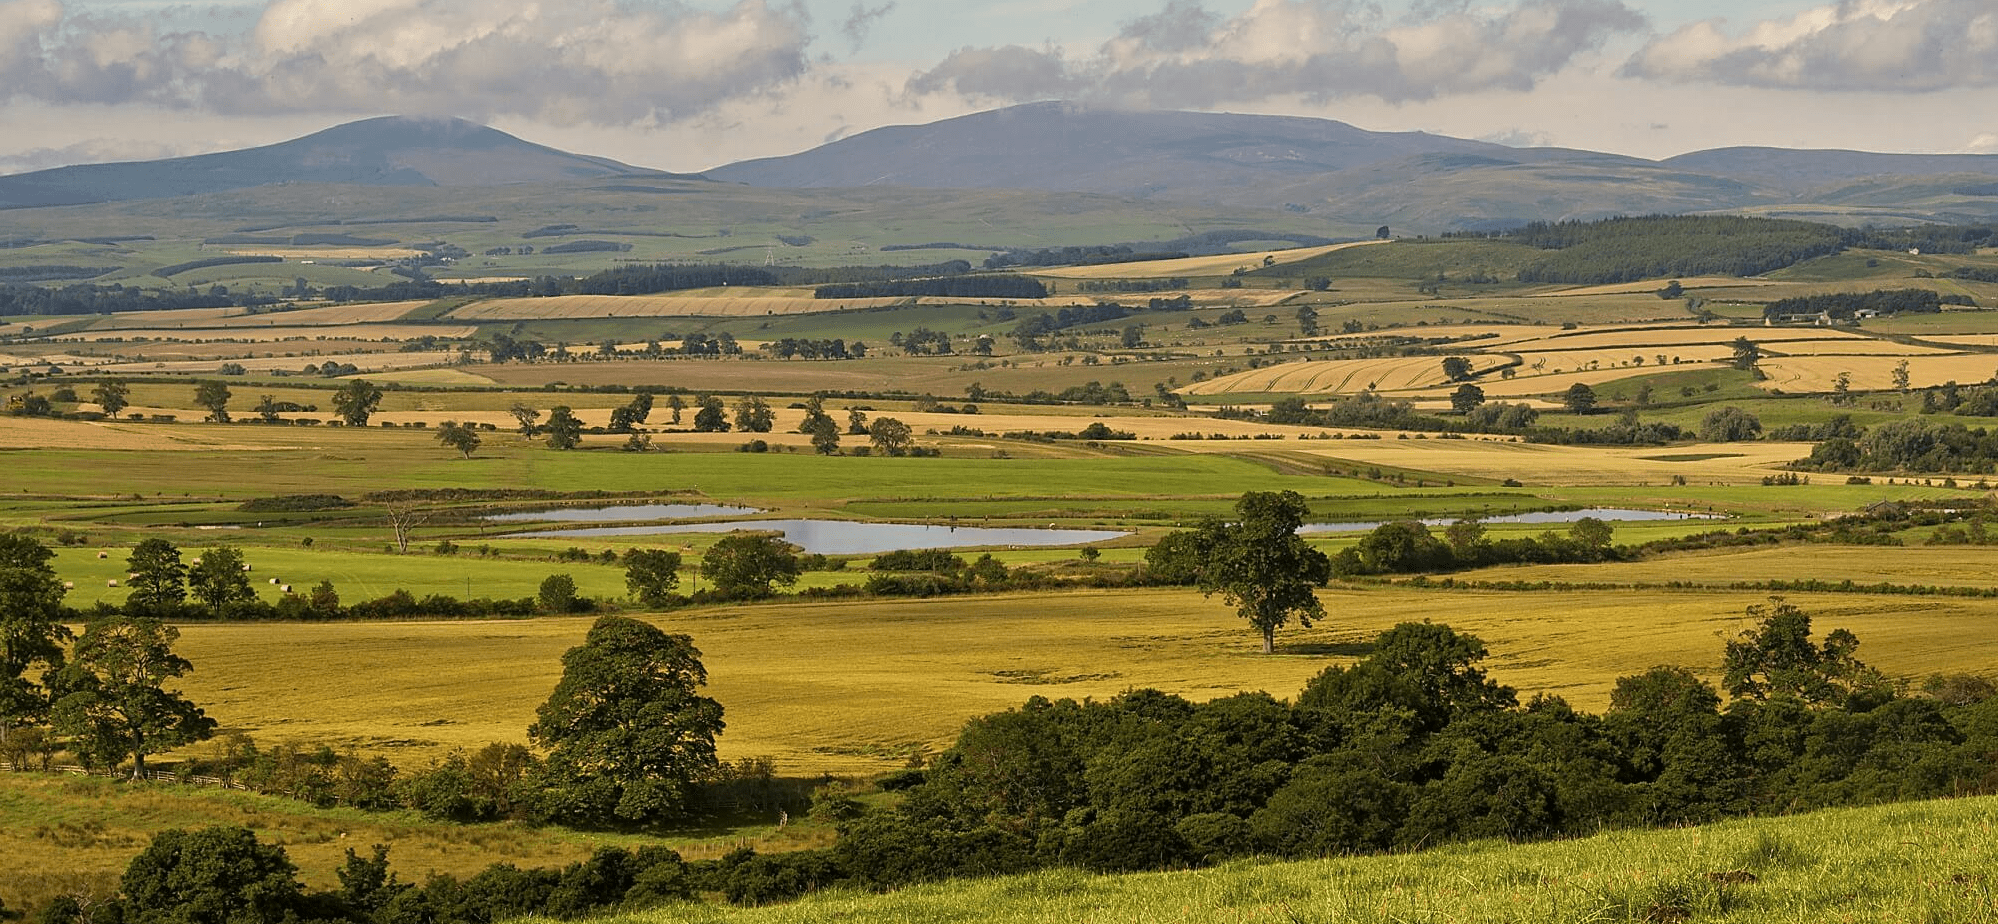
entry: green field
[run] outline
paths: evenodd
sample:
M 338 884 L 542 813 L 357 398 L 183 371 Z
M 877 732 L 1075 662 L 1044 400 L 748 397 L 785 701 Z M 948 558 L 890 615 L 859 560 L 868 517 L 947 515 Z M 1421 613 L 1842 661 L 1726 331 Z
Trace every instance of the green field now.
M 834 892 L 771 908 L 734 910 L 698 905 L 611 917 L 618 924 L 682 921 L 753 924 L 847 920 L 908 924 L 974 921 L 1028 924 L 1182 921 L 1293 922 L 1497 922 L 1709 921 L 1736 924 L 1817 924 L 1828 921 L 1980 924 L 1998 919 L 1988 876 L 1998 860 L 1998 801 L 1985 797 L 1728 822 L 1678 830 L 1612 832 L 1572 841 L 1535 844 L 1480 842 L 1402 855 L 1281 863 L 1245 861 L 1205 870 L 1120 876 L 1093 875 L 1067 870 L 916 887 L 885 895 Z

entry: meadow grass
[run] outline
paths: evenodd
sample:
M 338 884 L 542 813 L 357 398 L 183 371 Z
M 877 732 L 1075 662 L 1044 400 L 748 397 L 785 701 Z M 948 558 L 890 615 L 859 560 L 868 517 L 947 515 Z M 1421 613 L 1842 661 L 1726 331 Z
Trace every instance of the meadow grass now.
M 1400 622 L 1442 621 L 1488 642 L 1492 676 L 1523 691 L 1561 694 L 1582 709 L 1601 710 L 1615 678 L 1674 663 L 1706 672 L 1718 664 L 1723 641 L 1748 626 L 1744 609 L 1765 594 L 1719 590 L 1647 593 L 1642 607 L 1625 591 L 1500 592 L 1392 587 L 1331 588 L 1320 594 L 1330 618 L 1311 629 L 1285 628 L 1274 657 L 1257 654 L 1257 636 L 1224 603 L 1189 590 L 1090 590 L 945 598 L 776 603 L 679 611 L 644 617 L 671 631 L 691 634 L 710 673 L 709 692 L 728 709 L 724 756 L 773 756 L 784 773 L 877 772 L 900 766 L 910 755 L 946 746 L 966 719 L 1015 706 L 1031 695 L 1103 698 L 1147 686 L 1200 699 L 1257 689 L 1288 698 L 1316 673 L 1365 652 L 1368 639 Z M 265 740 L 326 743 L 417 765 L 453 749 L 519 739 L 559 675 L 561 653 L 581 641 L 590 619 L 545 617 L 508 621 L 184 625 L 178 650 L 197 667 L 180 685 L 225 727 Z M 1844 626 L 1862 639 L 1861 657 L 1895 676 L 1917 677 L 1940 671 L 1985 671 L 1998 660 L 1998 639 L 1981 630 L 1998 611 L 1998 600 L 1794 593 L 1822 632 Z
M 1015 876 L 924 885 L 878 896 L 842 889 L 771 907 L 744 910 L 699 903 L 613 916 L 609 924 L 654 924 L 667 921 L 725 924 L 862 921 L 880 924 L 1084 924 L 1229 921 L 1244 924 L 1427 924 L 1650 922 L 1700 921 L 1721 924 L 1812 924 L 1866 922 L 1983 924 L 1998 919 L 1991 878 L 1998 861 L 1998 798 L 1984 797 L 1828 811 L 1788 817 L 1743 819 L 1681 829 L 1614 831 L 1574 840 L 1520 844 L 1486 841 L 1403 854 L 1283 863 L 1249 860 L 1203 870 L 1112 876 L 1060 869 Z
M 317 808 L 297 800 L 205 786 L 119 782 L 109 778 L 0 772 L 0 893 L 10 911 L 38 907 L 59 894 L 110 895 L 131 859 L 161 830 L 238 824 L 253 829 L 261 842 L 282 845 L 309 889 L 338 889 L 335 873 L 349 848 L 365 857 L 374 844 L 390 845 L 392 865 L 402 881 L 420 883 L 435 873 L 465 877 L 502 860 L 526 867 L 556 867 L 582 860 L 600 846 L 668 845 L 690 857 L 711 857 L 744 844 L 768 851 L 824 845 L 833 832 L 805 819 L 780 829 L 773 823 L 650 834 L 592 832 L 508 822 L 468 825 L 426 819 L 411 811 L 367 812 L 349 808 Z

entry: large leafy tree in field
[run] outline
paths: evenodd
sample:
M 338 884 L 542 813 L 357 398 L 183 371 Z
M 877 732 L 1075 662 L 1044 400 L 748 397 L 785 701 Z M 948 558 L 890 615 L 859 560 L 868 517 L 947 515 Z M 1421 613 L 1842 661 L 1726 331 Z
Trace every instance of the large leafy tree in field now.
M 197 386 L 194 397 L 195 404 L 208 410 L 208 419 L 221 423 L 227 423 L 231 419 L 226 407 L 232 396 L 230 389 L 224 384 L 219 382 L 204 382 Z
M 383 394 L 381 388 L 361 379 L 351 379 L 333 394 L 333 402 L 336 411 L 347 426 L 365 426 L 381 401 Z
M 64 645 L 71 633 L 61 620 L 64 589 L 49 564 L 54 554 L 35 539 L 17 534 L 0 534 L 0 745 L 5 743 L 13 727 L 38 724 L 46 717 L 50 703 L 46 691 L 29 676 L 39 666 L 47 674 L 60 669 L 64 661 Z
M 53 678 L 56 700 L 52 712 L 56 729 L 73 737 L 72 749 L 90 766 L 111 767 L 130 756 L 135 780 L 143 776 L 145 756 L 210 738 L 217 724 L 189 700 L 164 688 L 165 683 L 192 670 L 192 664 L 171 650 L 179 631 L 154 619 L 119 617 L 93 623 L 77 641 L 66 666 Z
M 581 645 L 563 654 L 563 676 L 528 732 L 533 742 L 549 750 L 542 782 L 548 813 L 558 819 L 583 823 L 642 822 L 671 818 L 683 813 L 693 784 L 718 767 L 714 740 L 724 729 L 722 705 L 697 691 L 707 680 L 699 653 L 687 635 L 670 635 L 643 621 L 612 615 L 598 619 Z
M 198 561 L 187 569 L 187 582 L 193 595 L 204 604 L 219 614 L 230 606 L 254 599 L 255 593 L 244 573 L 244 559 L 241 550 L 228 546 L 218 546 L 205 551 Z
M 1294 491 L 1245 493 L 1237 502 L 1235 523 L 1209 521 L 1196 530 L 1196 539 L 1176 543 L 1182 558 L 1191 553 L 1196 560 L 1176 564 L 1193 572 L 1196 582 L 1205 595 L 1218 593 L 1261 633 L 1263 653 L 1274 652 L 1274 633 L 1294 618 L 1307 627 L 1324 612 L 1314 590 L 1331 576 L 1331 563 L 1324 554 L 1310 547 L 1296 532 L 1308 510 L 1303 498 Z
M 155 537 L 142 540 L 134 546 L 127 563 L 131 573 L 127 610 L 142 615 L 168 615 L 185 602 L 187 571 L 177 548 L 165 539 Z
M 800 566 L 790 545 L 771 536 L 731 535 L 716 541 L 703 556 L 700 573 L 711 582 L 716 593 L 731 599 L 756 599 L 771 596 L 773 583 L 789 586 L 795 583 L 800 573 Z

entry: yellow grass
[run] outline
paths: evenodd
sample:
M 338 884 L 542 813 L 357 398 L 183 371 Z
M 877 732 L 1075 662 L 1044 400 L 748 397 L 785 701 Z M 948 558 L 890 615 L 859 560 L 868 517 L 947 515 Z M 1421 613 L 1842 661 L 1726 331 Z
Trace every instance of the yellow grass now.
M 655 617 L 669 631 L 690 633 L 703 653 L 713 695 L 727 708 L 724 756 L 772 755 L 787 774 L 884 770 L 899 765 L 912 750 L 945 746 L 969 717 L 1017 705 L 1031 695 L 1105 698 L 1131 688 L 1153 687 L 1202 699 L 1255 688 L 1291 697 L 1309 677 L 1344 658 L 1320 654 L 1257 655 L 1255 635 L 1227 607 L 1190 591 L 1084 592 L 939 600 L 790 604 L 710 610 Z M 559 675 L 561 653 L 582 639 L 587 619 L 541 619 L 515 622 L 185 626 L 179 650 L 197 666 L 184 688 L 225 726 L 266 740 L 327 741 L 408 763 L 493 740 L 518 741 Z M 1378 589 L 1324 591 L 1321 596 L 1333 619 L 1316 629 L 1280 632 L 1282 645 L 1360 642 L 1399 622 L 1433 620 L 1479 635 L 1490 645 L 1492 674 L 1526 693 L 1556 692 L 1582 708 L 1602 709 L 1615 678 L 1664 663 L 1709 669 L 1719 660 L 1721 641 L 1746 626 L 1742 610 L 1761 594 L 1720 592 L 1654 594 L 1635 606 L 1629 593 L 1479 593 Z M 1863 640 L 1862 657 L 1892 674 L 1913 675 L 1998 664 L 1998 636 L 1982 630 L 1998 612 L 1998 601 L 1792 595 L 1826 630 L 1848 627 Z
M 1739 581 L 1782 580 L 1851 580 L 1859 585 L 1877 583 L 1982 587 L 1998 586 L 1998 548 L 1963 546 L 1913 547 L 1892 549 L 1814 546 L 1675 554 L 1634 562 L 1590 566 L 1540 565 L 1489 569 L 1472 575 L 1478 579 L 1569 582 L 1596 581 L 1627 583 L 1659 583 L 1685 581 L 1722 585 Z
M 1439 385 L 1447 381 L 1438 356 L 1390 357 L 1373 359 L 1288 362 L 1218 377 L 1180 387 L 1180 393 L 1195 395 L 1266 392 L 1313 394 L 1349 394 L 1371 389 L 1378 391 L 1395 391 Z M 1472 355 L 1467 357 L 1477 371 L 1489 370 L 1505 361 L 1496 356 Z
M 1391 434 L 1385 439 L 1316 441 L 1274 445 L 1308 460 L 1339 460 L 1498 480 L 1515 478 L 1528 485 L 1666 485 L 1675 474 L 1695 483 L 1752 484 L 1810 452 L 1810 443 L 1778 443 L 1690 444 L 1663 452 L 1657 447 L 1561 446 L 1518 442 L 1506 437 L 1472 437 L 1460 440 L 1397 438 Z M 1241 452 L 1255 444 L 1183 441 L 1170 444 L 1173 448 L 1189 452 Z M 1716 458 L 1692 461 L 1660 461 L 1652 457 L 1664 455 L 1717 454 Z
M 1535 346 L 1564 349 L 1601 348 L 1647 348 L 1657 346 L 1708 344 L 1730 344 L 1737 339 L 1744 338 L 1757 344 L 1799 340 L 1848 341 L 1870 341 L 1874 338 L 1827 328 L 1781 328 L 1702 326 L 1631 326 L 1625 327 L 1591 329 L 1585 332 L 1567 332 L 1550 335 Z
M 1647 293 L 1653 293 L 1664 287 L 1657 280 L 1589 286 L 1553 291 L 1544 294 L 1554 297 Z M 1776 281 L 1759 279 L 1724 276 L 1685 277 L 1678 280 L 1683 288 L 1688 289 L 1723 287 L 1750 287 L 1776 285 Z
M 1699 363 L 1729 358 L 1733 353 L 1727 346 L 1698 344 L 1694 345 L 1677 345 L 1655 352 L 1642 347 L 1634 347 L 1528 352 L 1523 349 L 1516 354 L 1522 359 L 1521 375 L 1538 375 L 1534 370 L 1535 364 L 1544 362 L 1543 371 L 1547 373 L 1583 371 L 1593 363 L 1598 368 L 1627 367 L 1627 371 L 1656 369 L 1670 366 L 1675 359 L 1682 363 Z M 1661 352 L 1668 358 L 1665 364 L 1658 363 L 1657 357 Z M 1642 356 L 1642 365 L 1632 361 Z M 1479 387 L 1486 387 L 1489 383 L 1481 382 Z
M 411 311 L 431 303 L 426 300 L 324 306 L 235 317 L 220 326 L 230 327 L 335 325 L 393 321 L 399 320 Z
M 909 304 L 909 298 L 817 299 L 806 296 L 773 296 L 755 295 L 722 297 L 577 295 L 542 298 L 497 299 L 471 304 L 448 313 L 452 320 L 535 320 L 622 317 L 742 317 L 772 314 L 800 314 Z
M 283 371 L 298 371 L 308 362 L 318 365 L 331 361 L 343 364 L 352 364 L 363 371 L 445 365 L 457 360 L 458 351 L 442 351 L 349 353 L 319 354 L 284 357 L 249 357 L 231 360 L 252 372 Z M 222 366 L 222 360 L 184 360 L 178 361 L 127 362 L 108 365 L 103 369 L 112 372 L 214 373 Z
M 1056 268 L 1034 271 L 1035 275 L 1057 278 L 1078 279 L 1139 278 L 1225 275 L 1240 267 L 1261 268 L 1266 257 L 1274 258 L 1274 265 L 1288 264 L 1353 247 L 1392 243 L 1370 240 L 1319 247 L 1195 257 L 1139 262 Z
M 131 341 L 141 338 L 156 341 L 200 342 L 205 341 L 268 342 L 303 339 L 378 340 L 409 340 L 430 336 L 451 339 L 472 337 L 478 329 L 470 325 L 447 326 L 364 322 L 358 323 L 318 326 L 224 326 L 208 327 L 96 329 L 50 338 L 50 342 L 97 342 L 117 340 Z
M 1550 325 L 1457 324 L 1446 325 L 1404 326 L 1371 331 L 1308 338 L 1304 340 L 1344 343 L 1399 337 L 1445 338 L 1484 337 L 1466 345 L 1480 348 L 1534 340 L 1560 333 L 1560 327 Z
M 1961 351 L 1938 347 L 1915 345 L 1886 340 L 1864 339 L 1839 339 L 1835 340 L 1802 340 L 1767 343 L 1762 345 L 1765 355 L 1853 355 L 1926 356 L 1960 355 Z
M 1764 358 L 1758 365 L 1767 378 L 1757 385 L 1764 388 L 1792 393 L 1831 391 L 1839 373 L 1850 373 L 1850 387 L 1854 389 L 1885 389 L 1893 386 L 1893 371 L 1900 362 L 1907 362 L 1910 384 L 1914 387 L 1928 387 L 1950 381 L 1966 384 L 1983 382 L 1998 372 L 1998 356 L 1986 354 L 1947 354 L 1931 356 L 1810 356 Z
M 0 449 L 21 450 L 48 449 L 95 449 L 151 451 L 179 451 L 274 448 L 232 438 L 234 434 L 222 428 L 173 426 L 158 424 L 77 422 L 44 419 L 0 417 Z
M 228 253 L 246 256 L 275 256 L 292 260 L 310 259 L 365 260 L 379 259 L 385 261 L 421 256 L 424 252 L 408 248 L 386 247 L 249 247 L 228 249 Z

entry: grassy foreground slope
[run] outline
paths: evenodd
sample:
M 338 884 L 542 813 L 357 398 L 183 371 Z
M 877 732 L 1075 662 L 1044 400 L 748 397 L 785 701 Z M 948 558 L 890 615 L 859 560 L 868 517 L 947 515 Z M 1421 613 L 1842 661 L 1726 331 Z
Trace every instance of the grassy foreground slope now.
M 1784 818 L 1742 820 L 1687 829 L 1612 832 L 1581 840 L 1520 845 L 1487 841 L 1412 854 L 1287 863 L 1242 862 L 1199 871 L 1102 877 L 1069 870 L 914 888 L 884 895 L 834 892 L 771 908 L 734 910 L 718 906 L 685 906 L 605 919 L 610 924 L 866 921 L 881 924 L 928 922 L 1238 922 L 1717 922 L 1988 922 L 1998 919 L 1992 880 L 1998 873 L 1998 798 L 1987 797 L 1831 811 Z

